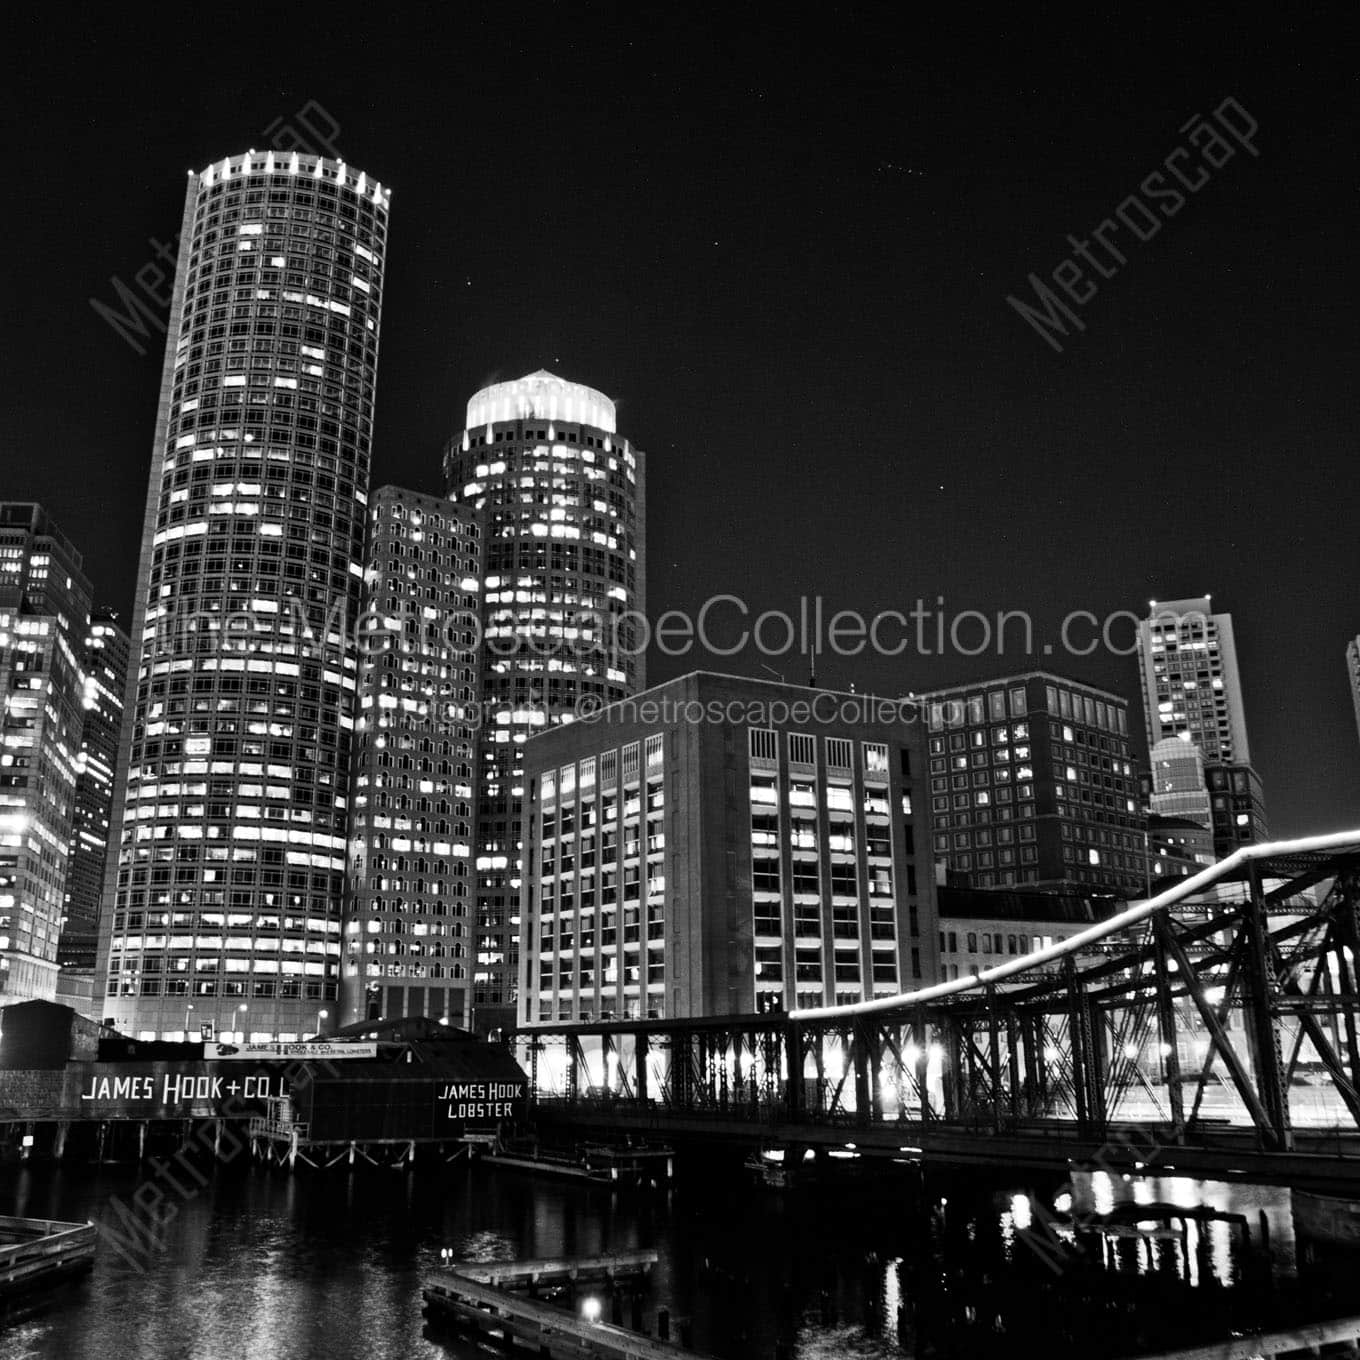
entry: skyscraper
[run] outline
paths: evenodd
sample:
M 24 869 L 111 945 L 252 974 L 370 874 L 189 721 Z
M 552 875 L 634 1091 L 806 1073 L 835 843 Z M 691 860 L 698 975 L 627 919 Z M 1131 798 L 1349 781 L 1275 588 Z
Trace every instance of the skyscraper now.
M 1358 731 L 1360 731 L 1360 634 L 1347 645 L 1346 654 L 1348 675 L 1352 696 Z
M 65 917 L 57 956 L 62 970 L 62 1000 L 85 1010 L 92 999 L 90 992 L 96 959 L 100 908 L 105 874 L 119 742 L 122 729 L 130 640 L 113 611 L 101 608 L 92 613 L 83 644 L 83 713 L 65 894 Z M 81 990 L 68 993 L 64 981 L 78 974 Z
M 425 1015 L 462 1027 L 469 1019 L 475 750 L 479 713 L 477 651 L 484 538 L 474 512 L 444 500 L 388 485 L 373 495 L 359 656 L 348 883 L 340 1019 L 344 1025 L 360 1020 Z
M 83 644 L 89 620 L 90 585 L 83 573 L 81 556 L 40 507 L 31 503 L 0 503 L 0 994 L 6 1003 L 55 998 L 58 972 L 57 955 L 70 850 L 84 699 Z
M 539 370 L 520 379 L 486 386 L 468 401 L 465 429 L 446 445 L 444 464 L 449 498 L 486 511 L 487 553 L 483 613 L 482 697 L 486 715 L 479 744 L 474 989 L 475 1024 L 482 1031 L 513 1022 L 518 960 L 520 828 L 524 743 L 532 733 L 586 703 L 608 702 L 627 695 L 644 685 L 643 637 L 636 625 L 645 611 L 645 463 L 642 453 L 617 434 L 615 404 L 598 391 Z
M 1251 760 L 1231 615 L 1212 612 L 1211 596 L 1151 603 L 1149 617 L 1140 624 L 1140 648 L 1149 749 L 1165 738 L 1185 734 L 1200 748 L 1206 763 L 1221 761 L 1249 764 Z
M 288 1037 L 311 1032 L 337 1001 L 348 811 L 346 789 L 356 675 L 353 629 L 360 598 L 389 193 L 346 163 L 307 155 L 251 151 L 189 174 L 150 472 L 133 627 L 128 728 L 119 757 L 114 855 L 106 878 L 100 952 L 104 1014 L 133 1034 L 163 1037 L 211 1025 L 217 1033 Z

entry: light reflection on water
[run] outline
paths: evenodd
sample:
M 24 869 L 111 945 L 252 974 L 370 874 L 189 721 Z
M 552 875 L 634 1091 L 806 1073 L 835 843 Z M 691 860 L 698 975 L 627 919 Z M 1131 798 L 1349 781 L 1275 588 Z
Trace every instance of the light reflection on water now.
M 959 1354 L 1065 1355 L 1091 1352 L 1056 1347 L 1040 1326 L 1046 1307 L 1066 1308 L 1067 1277 L 1057 1284 L 1024 1239 L 1069 1198 L 1074 1220 L 1129 1204 L 1214 1209 L 1234 1221 L 1169 1220 L 1174 1237 L 1096 1236 L 1095 1266 L 1079 1287 L 1097 1295 L 1117 1279 L 1175 1288 L 1214 1282 L 1213 1299 L 1249 1280 L 1264 1213 L 1277 1275 L 1295 1271 L 1295 1238 L 1288 1191 L 1167 1176 L 1130 1179 L 1097 1171 L 1032 1183 L 975 1173 L 931 1180 L 924 1200 L 906 1175 L 886 1181 L 866 1195 L 762 1193 L 717 1172 L 691 1171 L 670 1196 L 626 1198 L 517 1174 L 463 1165 L 445 1172 L 219 1173 L 210 1188 L 183 1205 L 142 1272 L 103 1243 L 95 1273 L 0 1332 L 0 1355 L 71 1360 L 199 1360 L 242 1354 L 254 1360 L 419 1360 L 481 1353 L 425 1334 L 419 1289 L 441 1273 L 441 1249 L 472 1260 L 588 1254 L 652 1245 L 660 1254 L 645 1318 L 650 1328 L 661 1303 L 672 1310 L 674 1337 L 683 1321 L 692 1324 L 694 1349 L 732 1360 L 772 1360 L 781 1341 L 797 1360 L 888 1360 L 917 1354 L 917 1339 L 975 1328 L 980 1339 Z M 128 1195 L 137 1183 L 132 1169 L 38 1170 L 0 1174 L 0 1212 L 78 1219 L 104 1213 L 112 1195 Z

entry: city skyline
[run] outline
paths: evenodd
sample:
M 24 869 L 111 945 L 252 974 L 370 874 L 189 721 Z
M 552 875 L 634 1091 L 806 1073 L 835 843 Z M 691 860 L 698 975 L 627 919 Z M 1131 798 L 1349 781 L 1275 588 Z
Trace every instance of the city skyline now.
M 1329 239 L 1350 210 L 1321 169 L 1341 152 L 1325 100 L 1297 79 L 1274 83 L 1231 34 L 1184 32 L 1188 52 L 1129 119 L 1103 96 L 1099 69 L 1016 47 L 1036 76 L 1063 68 L 1046 107 L 987 78 L 1000 53 L 972 53 L 946 85 L 917 57 L 863 85 L 861 103 L 835 121 L 817 113 L 797 158 L 789 150 L 817 60 L 849 73 L 859 53 L 832 32 L 818 48 L 790 34 L 770 37 L 770 71 L 753 80 L 733 53 L 702 78 L 712 107 L 674 122 L 690 20 L 658 14 L 646 30 L 580 50 L 588 94 L 548 118 L 540 101 L 480 112 L 499 39 L 469 18 L 489 65 L 450 93 L 470 135 L 445 156 L 422 143 L 423 95 L 399 119 L 372 108 L 326 72 L 326 51 L 295 69 L 267 53 L 228 108 L 192 100 L 145 118 L 136 181 L 127 184 L 121 148 L 96 142 L 80 176 L 35 184 L 38 209 L 19 223 L 22 255 L 40 265 L 16 281 L 19 315 L 47 320 L 12 356 L 19 399 L 8 447 L 26 477 L 6 493 L 46 503 L 86 553 L 107 602 L 127 615 L 159 336 L 150 320 L 139 355 L 90 306 L 169 268 L 150 240 L 173 241 L 179 171 L 242 143 L 321 139 L 396 185 L 412 253 L 391 289 L 375 434 L 375 477 L 438 494 L 440 450 L 470 390 L 543 367 L 597 384 L 624 401 L 619 422 L 653 454 L 650 611 L 689 610 L 741 580 L 754 609 L 793 608 L 803 594 L 868 613 L 945 596 L 950 611 L 1028 608 L 1043 640 L 1069 610 L 1138 610 L 1145 599 L 1210 590 L 1235 616 L 1254 750 L 1278 833 L 1347 824 L 1360 808 L 1360 756 L 1334 735 L 1351 722 L 1350 698 L 1330 656 L 1353 631 L 1360 567 L 1344 533 L 1319 533 L 1321 508 L 1350 523 L 1357 489 L 1344 474 L 1354 419 L 1341 401 L 1348 319 L 1316 272 L 1334 254 L 1271 216 L 1282 201 Z M 1004 301 L 1179 142 L 1183 123 L 1233 97 L 1260 124 L 1259 158 L 1243 149 L 1081 313 L 1087 330 L 1053 355 Z M 819 681 L 889 692 L 978 680 L 1055 658 L 820 658 Z M 526 212 L 450 215 L 453 179 L 492 184 L 510 163 L 542 187 Z M 1061 668 L 1134 698 L 1134 663 L 1101 650 Z M 1231 351 L 1225 338 L 1297 330 L 1289 297 L 1318 297 L 1297 345 Z M 50 373 L 72 361 L 92 376 L 86 402 L 54 406 Z M 106 230 L 77 255 L 71 230 L 88 195 L 104 203 Z M 19 457 L 54 436 L 94 478 Z M 120 67 L 70 56 L 96 104 Z M 36 135 L 71 142 L 79 99 Z M 50 287 L 57 253 L 83 261 L 68 290 Z M 398 60 L 379 28 L 363 29 L 378 70 Z M 652 653 L 648 679 L 662 681 L 692 666 Z M 533 91 L 551 92 L 555 75 L 533 68 L 523 77 Z M 616 102 L 649 150 L 635 159 Z M 721 535 L 738 522 L 747 532 L 739 555 Z M 571 43 L 549 17 L 538 41 Z M 1159 526 L 1172 503 L 1190 528 Z

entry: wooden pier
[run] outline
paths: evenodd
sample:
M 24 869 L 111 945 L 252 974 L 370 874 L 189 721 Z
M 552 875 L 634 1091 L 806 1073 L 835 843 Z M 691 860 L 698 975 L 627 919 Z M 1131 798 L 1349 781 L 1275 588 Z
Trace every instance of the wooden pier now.
M 90 1268 L 96 1247 L 97 1233 L 94 1223 L 79 1223 L 0 1216 L 0 1302 L 12 1296 Z
M 581 1285 L 600 1283 L 609 1285 L 646 1278 L 658 1260 L 658 1253 L 652 1248 L 611 1253 L 587 1258 L 526 1259 L 504 1262 L 458 1262 L 451 1267 L 460 1278 L 503 1289 L 524 1288 L 531 1290 L 568 1284 Z
M 674 1151 L 670 1146 L 635 1143 L 623 1144 L 588 1142 L 579 1144 L 573 1152 L 541 1148 L 536 1142 L 527 1144 L 499 1142 L 485 1149 L 482 1156 L 491 1165 L 610 1186 L 653 1187 L 668 1184 L 673 1177 Z
M 602 1321 L 592 1321 L 549 1304 L 482 1283 L 454 1271 L 445 1284 L 432 1285 L 423 1291 L 427 1313 L 433 1322 L 440 1322 L 476 1334 L 507 1349 L 520 1348 L 552 1360 L 708 1360 L 692 1350 Z

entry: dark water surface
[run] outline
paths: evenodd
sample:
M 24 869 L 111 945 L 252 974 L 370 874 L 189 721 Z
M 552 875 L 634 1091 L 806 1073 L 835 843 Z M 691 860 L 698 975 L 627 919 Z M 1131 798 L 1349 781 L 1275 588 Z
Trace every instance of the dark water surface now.
M 281 1172 L 235 1166 L 204 1170 L 211 1182 L 188 1198 L 168 1194 L 174 1213 L 160 1232 L 138 1244 L 116 1212 L 148 1178 L 134 1167 L 7 1167 L 0 1171 L 0 1212 L 104 1224 L 94 1272 L 12 1312 L 0 1327 L 0 1357 L 49 1357 L 53 1360 L 398 1360 L 486 1354 L 475 1346 L 427 1332 L 420 1288 L 440 1275 L 440 1252 L 484 1260 L 656 1247 L 661 1259 L 643 1307 L 649 1328 L 660 1305 L 692 1327 L 694 1349 L 734 1360 L 772 1360 L 780 1344 L 801 1360 L 829 1357 L 1123 1355 L 1225 1335 L 1229 1327 L 1358 1311 L 1347 1295 L 1357 1260 L 1298 1236 L 1290 1191 L 1276 1188 L 1082 1173 L 1072 1181 L 1003 1173 L 931 1174 L 923 1184 L 904 1171 L 867 1187 L 785 1193 L 756 1189 L 729 1163 L 684 1161 L 670 1193 L 623 1195 L 466 1163 L 444 1169 Z M 1102 1214 L 1131 1199 L 1216 1211 L 1217 1221 L 1174 1221 L 1160 1238 L 1082 1231 L 1083 1255 L 1067 1249 L 1070 1232 L 1038 1253 L 1026 1242 L 1044 1209 Z

